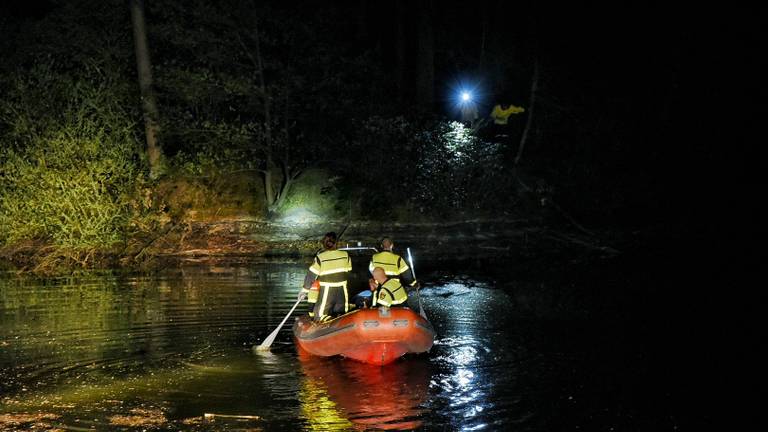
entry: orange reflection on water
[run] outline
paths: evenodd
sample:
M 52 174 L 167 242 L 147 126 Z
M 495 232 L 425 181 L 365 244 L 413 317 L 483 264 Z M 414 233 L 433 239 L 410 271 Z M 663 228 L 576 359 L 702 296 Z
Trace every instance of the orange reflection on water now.
M 425 410 L 421 406 L 428 393 L 430 374 L 426 357 L 405 358 L 383 367 L 374 366 L 340 358 L 324 358 L 313 356 L 299 349 L 299 359 L 306 379 L 301 386 L 300 397 L 303 412 L 312 427 L 335 430 L 341 430 L 353 427 L 357 429 L 381 429 L 408 430 L 418 428 L 422 425 L 421 416 Z

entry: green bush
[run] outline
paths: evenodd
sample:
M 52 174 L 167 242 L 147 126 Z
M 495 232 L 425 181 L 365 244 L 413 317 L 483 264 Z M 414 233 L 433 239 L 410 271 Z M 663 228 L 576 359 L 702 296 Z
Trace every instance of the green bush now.
M 0 245 L 7 246 L 26 240 L 37 240 L 70 251 L 70 255 L 87 254 L 122 241 L 126 224 L 131 215 L 131 200 L 141 177 L 139 148 L 134 133 L 135 127 L 131 114 L 124 109 L 126 98 L 120 87 L 102 75 L 99 80 L 69 79 L 44 67 L 35 69 L 5 82 L 6 96 L 0 104 L 0 239 Z

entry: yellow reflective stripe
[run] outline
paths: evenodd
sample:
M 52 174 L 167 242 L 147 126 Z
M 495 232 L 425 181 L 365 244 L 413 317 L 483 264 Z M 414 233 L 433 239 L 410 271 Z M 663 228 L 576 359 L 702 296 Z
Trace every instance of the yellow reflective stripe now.
M 399 305 L 405 302 L 407 300 L 405 299 L 397 299 L 390 301 L 385 297 L 384 299 L 379 299 L 379 304 L 385 306 L 389 307 L 395 305 Z
M 321 267 L 318 255 L 315 255 L 315 256 L 311 265 L 309 269 L 313 274 L 319 275 L 320 273 Z
M 338 287 L 342 286 L 346 288 L 347 284 L 346 280 L 341 282 L 320 282 L 320 285 L 326 287 Z
M 407 292 L 403 286 L 398 279 L 390 279 L 385 282 L 382 288 L 386 288 L 389 292 L 385 299 L 380 299 L 380 302 L 388 306 L 402 304 L 408 299 Z
M 340 268 L 338 269 L 328 270 L 324 270 L 320 273 L 317 274 L 320 276 L 324 276 L 339 273 L 347 272 L 351 270 L 351 268 L 347 269 L 348 268 Z
M 335 259 L 344 258 L 348 258 L 348 254 L 346 251 L 330 250 L 328 251 L 321 252 L 316 256 L 321 262 Z
M 385 300 L 381 300 L 381 304 L 388 306 L 399 305 L 405 302 L 406 299 L 396 299 L 391 301 Z
M 319 270 L 317 274 L 321 276 L 326 275 L 350 271 L 352 270 L 351 261 L 348 254 L 344 251 L 326 251 L 317 255 L 317 260 L 320 260 Z
M 372 256 L 371 262 L 369 265 L 369 271 L 372 272 L 374 268 L 381 267 L 388 276 L 395 276 L 401 274 L 400 268 L 398 268 L 398 261 L 401 260 L 401 256 L 388 251 L 383 251 Z M 400 262 L 404 263 L 404 259 Z
M 373 255 L 372 257 L 372 261 L 374 264 L 391 265 L 396 264 L 396 258 L 393 259 L 394 254 L 388 251 L 384 251 Z
M 398 276 L 399 274 L 396 269 L 390 266 L 384 265 L 380 263 L 374 264 L 372 261 L 369 266 L 369 272 L 373 274 L 373 270 L 377 267 L 384 269 L 386 275 L 389 276 Z
M 333 261 L 347 260 L 349 258 L 345 256 L 340 256 L 342 257 L 326 258 L 321 259 L 321 264 L 325 263 L 329 263 Z
M 399 265 L 400 263 L 398 270 L 398 274 L 402 274 L 403 273 L 409 269 L 409 267 L 405 259 L 401 257 L 398 256 L 399 260 Z
M 398 279 L 389 279 L 383 284 L 383 288 L 384 286 L 392 292 L 394 292 L 402 288 L 402 284 L 400 283 Z
M 326 289 L 323 290 L 323 294 L 319 310 L 319 314 L 321 318 L 328 314 L 325 313 L 325 308 L 327 301 L 328 294 L 330 290 L 326 288 Z
M 349 310 L 349 302 L 348 291 L 346 285 L 346 283 L 344 287 L 343 286 L 344 298 L 344 310 L 346 314 Z
M 307 298 L 307 302 L 311 304 L 313 304 L 317 302 L 318 296 L 319 296 L 317 291 L 311 291 L 308 296 Z
M 302 292 L 308 293 L 307 296 L 307 302 L 310 303 L 316 303 L 318 298 L 319 294 L 318 290 L 315 289 L 309 290 L 302 288 Z
M 400 268 L 398 270 L 398 274 L 401 274 L 410 269 L 409 268 L 409 267 L 405 261 L 404 259 L 403 261 L 402 259 Z

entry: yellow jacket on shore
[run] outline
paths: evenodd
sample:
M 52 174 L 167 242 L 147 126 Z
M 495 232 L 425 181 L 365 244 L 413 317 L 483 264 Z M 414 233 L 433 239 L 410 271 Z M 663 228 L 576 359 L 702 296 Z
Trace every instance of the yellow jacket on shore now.
M 520 113 L 525 112 L 525 108 L 510 105 L 504 110 L 501 105 L 497 103 L 494 107 L 491 113 L 491 117 L 493 118 L 495 124 L 502 125 L 508 124 L 508 120 L 511 115 Z

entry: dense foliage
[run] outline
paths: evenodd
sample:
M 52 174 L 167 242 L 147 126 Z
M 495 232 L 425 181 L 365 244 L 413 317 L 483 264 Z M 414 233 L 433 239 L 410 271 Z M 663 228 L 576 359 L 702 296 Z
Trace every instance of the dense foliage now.
M 370 218 L 395 218 L 399 216 L 428 218 L 441 217 L 460 217 L 495 214 L 500 210 L 512 208 L 507 200 L 509 173 L 503 169 L 504 153 L 500 144 L 482 140 L 468 127 L 457 121 L 410 121 L 402 117 L 390 118 L 372 117 L 361 124 L 350 144 L 350 151 L 361 156 L 346 167 L 356 180 L 356 190 L 364 204 L 362 211 Z
M 323 216 L 394 220 L 498 217 L 513 214 L 540 216 L 542 202 L 556 200 L 576 218 L 602 226 L 620 221 L 635 223 L 672 201 L 654 198 L 665 187 L 652 167 L 662 161 L 667 178 L 677 165 L 648 143 L 662 140 L 672 128 L 672 114 L 682 98 L 676 92 L 674 71 L 659 72 L 653 62 L 638 66 L 632 49 L 623 54 L 600 52 L 596 45 L 582 44 L 602 34 L 566 20 L 544 19 L 541 11 L 517 8 L 513 14 L 504 3 L 443 7 L 431 2 L 380 4 L 373 2 L 283 2 L 147 0 L 146 19 L 159 116 L 160 141 L 168 166 L 165 177 L 149 182 L 129 7 L 123 0 L 46 1 L 42 8 L 16 11 L 15 19 L 0 19 L 13 37 L 0 41 L 0 147 L 0 243 L 7 246 L 34 239 L 74 250 L 89 251 L 125 242 L 133 231 L 157 229 L 157 224 L 142 225 L 136 219 L 152 211 L 160 219 L 179 219 L 194 214 L 278 217 L 312 203 Z M 453 96 L 462 83 L 471 83 L 476 91 L 479 117 L 485 117 L 496 101 L 527 107 L 526 114 L 513 117 L 503 139 L 457 122 Z M 564 25 L 579 28 L 567 43 L 552 35 Z M 528 141 L 520 165 L 512 166 L 525 127 Z M 658 51 L 658 59 L 674 58 L 675 45 Z M 585 46 L 600 63 L 584 65 Z M 540 70 L 535 95 L 531 92 L 534 70 Z M 631 74 L 653 79 L 623 82 Z M 181 191 L 194 191 L 195 198 L 183 197 Z
M 0 241 L 11 243 L 27 240 L 46 241 L 77 256 L 85 256 L 100 248 L 110 247 L 124 239 L 124 231 L 131 214 L 130 205 L 141 177 L 140 149 L 135 138 L 135 126 L 124 103 L 123 85 L 96 71 L 84 71 L 77 77 L 69 76 L 50 65 L 43 65 L 34 68 L 6 83 L 5 97 L 0 104 L 0 115 L 5 126 L 0 153 Z

